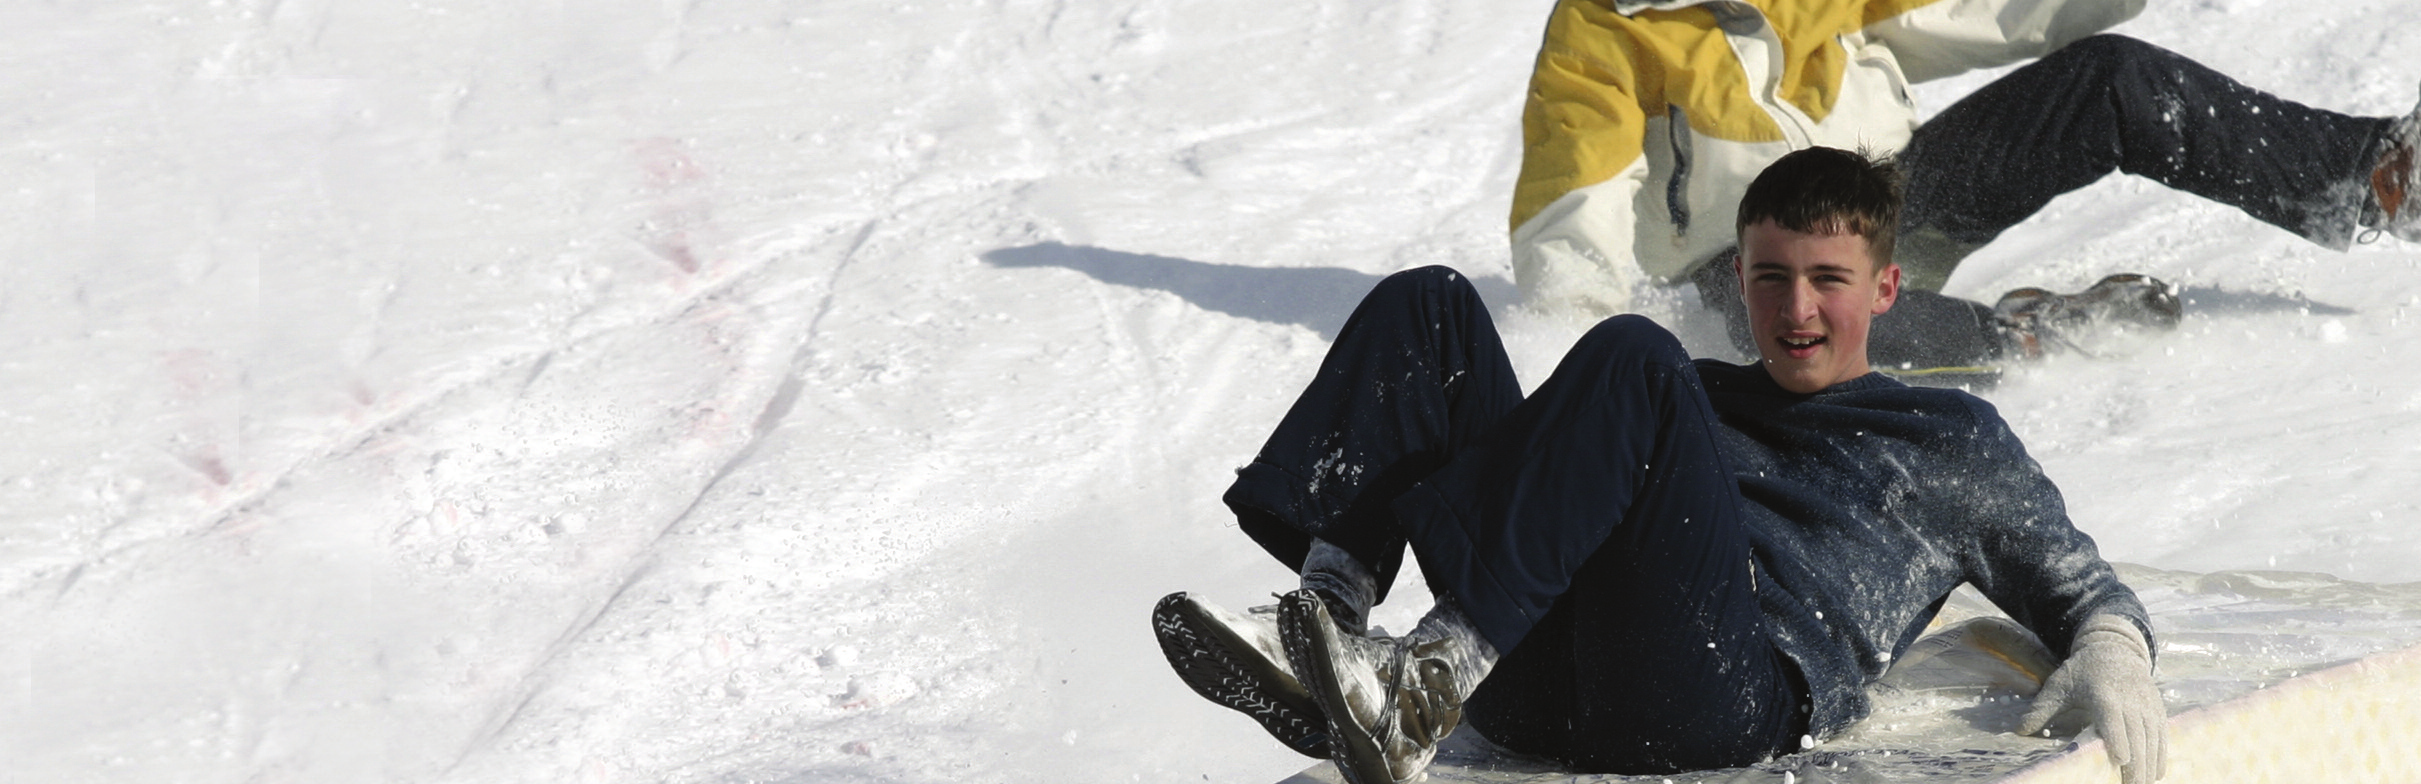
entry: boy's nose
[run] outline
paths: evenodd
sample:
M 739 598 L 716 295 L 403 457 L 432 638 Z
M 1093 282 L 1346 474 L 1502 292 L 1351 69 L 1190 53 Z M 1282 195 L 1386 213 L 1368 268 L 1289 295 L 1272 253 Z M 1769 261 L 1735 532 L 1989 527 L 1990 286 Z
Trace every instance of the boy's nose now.
M 1793 285 L 1788 305 L 1788 315 L 1797 323 L 1803 323 L 1813 320 L 1817 314 L 1818 298 L 1811 282 L 1802 280 Z

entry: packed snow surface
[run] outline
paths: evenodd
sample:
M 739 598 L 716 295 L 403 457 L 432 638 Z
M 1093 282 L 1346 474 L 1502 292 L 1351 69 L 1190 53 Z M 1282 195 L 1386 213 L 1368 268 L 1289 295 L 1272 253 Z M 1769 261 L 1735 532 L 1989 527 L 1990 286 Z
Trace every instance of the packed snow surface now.
M 1421 264 L 1451 264 L 1512 305 L 1504 236 L 1522 90 L 1547 5 L 1453 0 L 992 2 L 705 0 L 544 3 L 201 0 L 0 5 L 0 390 L 0 624 L 0 779 L 29 782 L 717 782 L 1274 781 L 1308 763 L 1184 688 L 1160 660 L 1144 621 L 1157 596 L 1184 589 L 1242 607 L 1291 582 L 1237 530 L 1216 496 L 1308 376 L 1355 298 L 1382 275 Z M 2111 271 L 2147 272 L 2184 286 L 2191 308 L 2181 330 L 2120 358 L 2045 362 L 1989 391 L 2112 559 L 2170 571 L 2282 569 L 2376 584 L 2421 581 L 2421 247 L 2388 240 L 2333 253 L 2215 206 L 2120 175 L 2064 199 L 1962 267 L 1950 291 L 1982 298 L 2024 284 L 2074 290 Z M 2161 2 L 2124 30 L 2306 103 L 2373 116 L 2409 111 L 2421 78 L 2421 3 L 2410 0 Z M 1499 316 L 1524 377 L 1534 384 L 1585 324 L 1508 309 Z M 1711 352 L 1703 319 L 1669 296 L 1645 305 Z M 1937 109 L 1991 76 L 1977 73 L 1920 87 L 1920 102 Z M 1378 619 L 1401 626 L 1423 609 L 1408 601 Z

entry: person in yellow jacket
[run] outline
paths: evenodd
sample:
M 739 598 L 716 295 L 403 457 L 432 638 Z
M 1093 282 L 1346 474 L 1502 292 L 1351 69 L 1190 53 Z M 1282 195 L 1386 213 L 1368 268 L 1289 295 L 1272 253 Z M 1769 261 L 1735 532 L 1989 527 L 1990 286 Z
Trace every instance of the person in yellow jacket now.
M 2058 196 L 2119 169 L 2228 204 L 2324 245 L 2342 249 L 2367 227 L 2421 242 L 2421 207 L 2402 204 L 2414 182 L 2413 149 L 2421 144 L 2421 109 L 2401 120 L 2355 117 L 2306 107 L 2254 90 L 2189 59 L 2134 39 L 2098 33 L 2137 14 L 2143 0 L 1559 0 L 1549 19 L 1523 113 L 1524 158 L 1511 204 L 1513 263 L 1518 284 L 1533 306 L 1598 314 L 1624 313 L 1641 285 L 1695 282 L 1707 304 L 1725 313 L 1744 352 L 1750 354 L 1732 268 L 1732 222 L 1741 193 L 1757 172 L 1789 151 L 1820 145 L 1897 155 L 1908 198 L 1896 258 L 1908 277 L 1901 305 L 1875 322 L 1874 359 L 1877 368 L 1913 373 L 1978 366 L 2070 345 L 2093 321 L 2160 328 L 2176 324 L 2180 306 L 2169 287 L 2140 275 L 2114 275 L 2081 295 L 2058 297 L 2039 290 L 2014 291 L 1995 308 L 1938 294 L 1960 259 Z M 2035 59 L 1920 125 L 1907 89 L 1910 83 Z

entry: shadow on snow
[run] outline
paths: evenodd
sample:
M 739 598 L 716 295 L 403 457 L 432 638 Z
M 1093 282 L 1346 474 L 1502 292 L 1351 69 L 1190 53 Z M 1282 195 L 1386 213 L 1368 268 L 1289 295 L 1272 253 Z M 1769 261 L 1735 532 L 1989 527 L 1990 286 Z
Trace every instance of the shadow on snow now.
M 1247 267 L 1049 242 L 999 249 L 980 254 L 983 261 L 998 268 L 1061 267 L 1081 272 L 1104 283 L 1170 292 L 1201 308 L 1255 321 L 1304 326 L 1332 341 L 1357 302 L 1384 277 L 1336 267 L 1290 268 Z M 1511 283 L 1495 277 L 1471 277 L 1486 302 L 1511 303 L 1517 295 Z
M 2188 313 L 2241 316 L 2269 313 L 2301 312 L 2311 315 L 2350 315 L 2357 312 L 2350 308 L 2310 300 L 2300 294 L 2288 295 L 2268 292 L 2230 291 L 2215 286 L 2184 286 L 2177 292 Z

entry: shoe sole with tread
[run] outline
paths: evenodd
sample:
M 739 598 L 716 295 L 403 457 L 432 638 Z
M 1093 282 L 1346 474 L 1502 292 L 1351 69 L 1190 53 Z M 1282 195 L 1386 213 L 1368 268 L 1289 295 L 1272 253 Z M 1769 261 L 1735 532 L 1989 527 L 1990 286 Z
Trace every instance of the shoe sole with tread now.
M 1296 681 L 1275 669 L 1246 642 L 1209 617 L 1200 604 L 1181 591 L 1162 598 L 1153 611 L 1153 628 L 1165 657 L 1183 682 L 1205 699 L 1248 715 L 1286 747 L 1311 758 L 1330 757 L 1327 724 L 1315 698 Z

